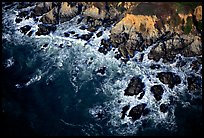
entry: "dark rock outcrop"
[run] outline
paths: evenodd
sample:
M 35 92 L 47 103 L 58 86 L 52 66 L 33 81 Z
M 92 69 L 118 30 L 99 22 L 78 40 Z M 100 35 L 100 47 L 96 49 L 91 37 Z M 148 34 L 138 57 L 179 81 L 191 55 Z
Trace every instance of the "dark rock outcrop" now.
M 166 104 L 162 103 L 160 106 L 160 111 L 164 113 L 166 113 L 168 110 L 168 104 Z
M 31 26 L 27 25 L 24 26 L 20 28 L 21 33 L 24 33 L 24 36 L 31 28 Z
M 155 85 L 153 86 L 152 86 L 150 90 L 153 94 L 156 100 L 158 101 L 162 99 L 162 96 L 164 91 L 162 86 L 160 85 Z
M 56 26 L 52 25 L 40 24 L 38 26 L 38 32 L 37 30 L 36 35 L 40 35 L 38 36 L 43 35 L 48 35 L 50 32 L 54 32 L 56 30 Z
M 84 34 L 78 37 L 80 38 L 87 41 L 93 36 L 93 33 L 88 33 L 90 34 Z
M 17 23 L 19 23 L 23 20 L 20 18 L 16 18 L 15 21 Z
M 202 87 L 202 79 L 198 76 L 196 76 L 192 74 L 190 74 L 190 75 L 187 79 L 188 84 L 188 88 L 189 92 L 201 91 Z
M 124 119 L 127 111 L 128 111 L 130 107 L 131 106 L 127 105 L 122 108 L 122 113 L 121 111 L 122 114 L 121 119 Z
M 133 77 L 130 81 L 130 83 L 129 83 L 127 88 L 123 91 L 125 91 L 124 95 L 129 96 L 138 95 L 140 93 L 144 92 L 143 88 L 145 87 L 144 83 L 142 81 L 139 77 Z
M 140 118 L 143 112 L 145 107 L 147 106 L 145 105 L 147 104 L 143 103 L 141 104 L 140 104 L 136 106 L 133 107 L 129 112 L 128 116 L 132 117 L 133 122 L 134 121 Z
M 168 84 L 169 88 L 173 88 L 176 84 L 177 85 L 181 83 L 181 80 L 179 76 L 174 73 L 170 72 L 162 72 L 158 73 L 156 77 L 159 78 L 160 81 L 165 84 Z

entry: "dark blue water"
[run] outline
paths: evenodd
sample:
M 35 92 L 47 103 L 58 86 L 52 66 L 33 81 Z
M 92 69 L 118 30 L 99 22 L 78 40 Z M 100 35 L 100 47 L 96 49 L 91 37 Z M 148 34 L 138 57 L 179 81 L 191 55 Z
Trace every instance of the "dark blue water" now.
M 46 135 L 85 135 L 81 131 L 84 126 L 95 122 L 88 113 L 88 109 L 99 103 L 103 103 L 107 98 L 103 93 L 95 95 L 95 88 L 100 87 L 98 80 L 94 80 L 84 83 L 77 93 L 75 91 L 69 79 L 69 74 L 65 71 L 58 71 L 56 74 L 57 77 L 53 80 L 48 82 L 47 84 L 45 79 L 46 77 L 35 83 L 26 87 L 20 88 L 16 88 L 15 85 L 20 82 L 20 84 L 26 83 L 30 79 L 30 75 L 36 71 L 37 69 L 41 67 L 43 59 L 37 58 L 37 60 L 33 61 L 31 66 L 28 67 L 26 63 L 30 62 L 29 60 L 34 56 L 33 47 L 31 46 L 19 45 L 17 46 L 7 41 L 2 42 L 4 46 L 3 53 L 3 61 L 8 58 L 12 56 L 15 60 L 15 64 L 11 67 L 7 69 L 4 68 L 3 91 L 3 107 L 5 114 L 9 114 L 10 117 L 6 116 L 8 120 L 4 123 L 13 124 L 22 122 L 21 117 L 26 123 L 26 128 L 32 130 L 33 134 Z M 15 133 L 12 135 L 21 134 L 23 133 L 21 131 Z M 101 130 L 99 130 L 98 134 L 93 135 L 99 135 Z M 21 124 L 17 129 L 21 129 Z M 65 123 L 73 124 L 70 126 Z M 16 119 L 13 123 L 12 119 Z M 23 126 L 22 129 L 26 129 Z M 4 129 L 10 129 L 9 127 Z M 27 133 L 25 130 L 25 134 Z

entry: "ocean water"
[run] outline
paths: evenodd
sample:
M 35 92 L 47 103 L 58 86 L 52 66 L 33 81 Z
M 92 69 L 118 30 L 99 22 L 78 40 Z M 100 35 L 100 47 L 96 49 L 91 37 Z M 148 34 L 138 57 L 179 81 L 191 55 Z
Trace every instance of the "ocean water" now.
M 101 26 L 88 42 L 80 39 L 76 39 L 72 34 L 70 37 L 64 37 L 64 32 L 70 31 L 74 31 L 78 34 L 87 34 L 88 30 L 80 30 L 79 28 L 84 23 L 76 24 L 77 19 L 81 18 L 81 15 L 75 17 L 70 21 L 57 25 L 57 31 L 46 36 L 37 36 L 33 35 L 29 37 L 20 33 L 19 28 L 25 25 L 31 25 L 34 32 L 37 31 L 37 24 L 32 19 L 24 20 L 18 24 L 14 22 L 17 12 L 15 5 L 7 10 L 3 6 L 2 17 L 3 30 L 2 37 L 2 67 L 3 65 L 2 82 L 2 112 L 4 117 L 2 131 L 4 135 L 41 135 L 58 136 L 65 135 L 88 136 L 109 135 L 113 136 L 142 135 L 193 135 L 201 133 L 202 121 L 202 91 L 194 93 L 189 93 L 187 86 L 187 76 L 192 73 L 201 77 L 200 85 L 202 85 L 202 77 L 196 72 L 191 69 L 190 65 L 195 59 L 195 57 L 185 57 L 178 55 L 173 64 L 166 64 L 162 63 L 162 59 L 158 62 L 147 59 L 147 55 L 151 48 L 159 43 L 155 43 L 142 52 L 137 52 L 133 58 L 125 64 L 125 63 L 114 58 L 114 53 L 118 50 L 113 48 L 105 55 L 98 51 L 101 39 L 108 39 L 110 34 L 110 28 L 105 28 Z M 145 94 L 141 100 L 134 96 L 124 96 L 124 91 L 133 76 L 139 76 L 145 84 Z M 130 117 L 121 118 L 121 114 L 122 108 L 126 105 L 130 105 L 130 109 L 141 103 L 147 103 L 146 108 L 150 108 L 150 113 L 133 122 Z M 167 85 L 162 84 L 156 76 L 156 74 L 163 71 L 172 71 L 181 77 L 181 83 L 170 90 Z M 150 91 L 151 86 L 161 84 L 164 89 L 164 93 L 160 101 L 156 101 L 153 95 Z M 170 104 L 169 109 L 167 113 L 163 113 L 158 110 L 161 103 L 166 103 Z M 188 63 L 184 67 L 177 67 L 176 64 L 181 58 Z M 162 68 L 152 70 L 150 67 L 154 63 L 160 64 Z M 96 73 L 98 69 L 105 66 L 106 67 L 105 74 Z M 144 53 L 144 59 L 142 63 L 136 60 Z M 97 38 L 96 33 L 103 30 L 103 35 Z M 49 44 L 46 48 L 42 45 Z M 61 43 L 64 47 L 58 47 Z

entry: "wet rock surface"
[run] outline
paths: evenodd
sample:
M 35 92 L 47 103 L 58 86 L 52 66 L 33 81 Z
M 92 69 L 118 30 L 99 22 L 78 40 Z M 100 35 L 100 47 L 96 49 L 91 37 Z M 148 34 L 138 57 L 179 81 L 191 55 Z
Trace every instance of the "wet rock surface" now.
M 31 28 L 31 26 L 27 25 L 22 27 L 21 26 L 20 31 L 25 35 Z
M 43 35 L 47 35 L 51 33 L 49 32 L 54 32 L 56 30 L 56 26 L 52 25 L 39 24 L 38 27 L 38 32 L 37 30 L 36 35 L 40 35 L 38 36 Z
M 202 81 L 200 77 L 198 76 L 196 76 L 192 74 L 190 74 L 190 75 L 187 79 L 188 84 L 188 88 L 189 92 L 201 91 L 202 87 L 201 88 Z
M 168 105 L 167 104 L 163 104 L 163 102 L 160 106 L 160 111 L 164 113 L 166 113 L 168 110 Z
M 156 85 L 152 86 L 150 90 L 153 94 L 156 100 L 158 101 L 162 99 L 162 94 L 163 96 L 164 91 L 163 87 L 160 85 Z
M 130 84 L 129 82 L 128 87 L 123 91 L 125 91 L 124 95 L 128 96 L 139 95 L 137 94 L 142 93 L 145 91 L 143 89 L 145 86 L 141 79 L 138 77 L 134 77 L 130 80 Z
M 136 106 L 133 107 L 129 112 L 128 116 L 132 117 L 133 122 L 134 121 L 140 118 L 141 117 L 145 107 L 147 106 L 145 105 L 147 104 L 143 103 L 141 104 L 140 104 Z
M 181 82 L 181 80 L 179 76 L 174 73 L 170 72 L 162 72 L 158 73 L 156 77 L 159 78 L 160 81 L 165 84 L 168 84 L 169 87 L 172 88 L 176 85 L 180 84 Z

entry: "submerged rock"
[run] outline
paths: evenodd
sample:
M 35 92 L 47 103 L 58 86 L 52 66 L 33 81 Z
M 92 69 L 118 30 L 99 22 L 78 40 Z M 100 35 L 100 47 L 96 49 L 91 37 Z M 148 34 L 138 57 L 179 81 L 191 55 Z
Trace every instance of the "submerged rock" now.
M 177 85 L 181 83 L 181 80 L 179 76 L 174 73 L 170 72 L 162 72 L 158 73 L 156 77 L 159 78 L 160 81 L 165 84 L 168 84 L 169 88 L 173 88 L 176 84 Z
M 158 101 L 162 99 L 162 96 L 164 91 L 162 86 L 160 85 L 155 85 L 153 86 L 152 86 L 150 90 L 153 94 L 156 100 Z
M 104 66 L 105 67 L 100 67 L 96 72 L 101 74 L 104 75 L 105 73 L 106 67 Z
M 123 91 L 125 91 L 124 95 L 129 96 L 138 95 L 140 93 L 144 92 L 143 88 L 145 87 L 144 83 L 142 81 L 139 77 L 133 77 L 130 81 L 130 83 L 129 83 L 127 88 Z
M 133 122 L 134 121 L 140 118 L 143 112 L 145 107 L 147 106 L 145 105 L 147 104 L 144 103 L 140 104 L 136 106 L 135 106 L 129 111 L 129 115 L 128 116 L 132 117 Z

